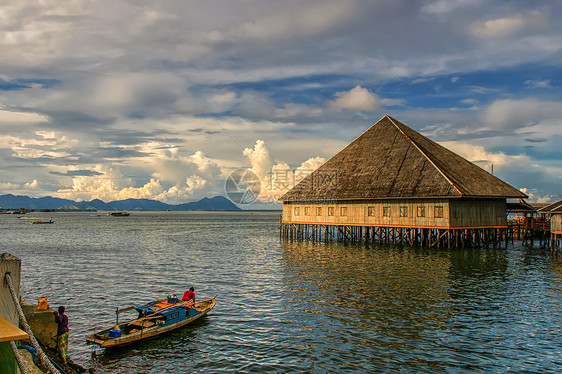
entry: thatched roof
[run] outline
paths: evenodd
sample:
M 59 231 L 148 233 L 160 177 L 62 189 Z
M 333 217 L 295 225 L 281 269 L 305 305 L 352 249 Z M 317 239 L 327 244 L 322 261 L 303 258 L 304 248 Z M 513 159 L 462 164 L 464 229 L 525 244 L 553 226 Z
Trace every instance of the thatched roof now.
M 545 206 L 539 209 L 538 208 L 538 213 L 562 213 L 562 200 L 556 202 Z
M 341 200 L 403 198 L 452 198 L 465 197 L 488 198 L 526 198 L 526 195 L 467 160 L 425 137 L 389 116 L 385 116 L 322 166 L 304 179 L 280 199 L 284 201 L 302 201 L 322 199 Z
M 506 209 L 508 213 L 536 213 L 537 209 L 532 205 L 528 203 L 524 200 L 519 198 L 517 202 L 507 200 L 506 205 Z

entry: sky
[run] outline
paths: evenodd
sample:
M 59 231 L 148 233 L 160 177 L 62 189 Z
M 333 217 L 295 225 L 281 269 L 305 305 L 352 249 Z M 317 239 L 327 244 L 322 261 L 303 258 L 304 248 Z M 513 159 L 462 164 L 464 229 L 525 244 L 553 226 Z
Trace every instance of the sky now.
M 527 194 L 530 202 L 551 202 L 562 198 L 562 4 L 556 1 L 448 0 L 339 0 L 217 1 L 71 0 L 5 1 L 0 1 L 0 194 L 61 197 L 74 200 L 144 198 L 177 204 L 225 194 L 225 181 L 239 170 L 250 170 L 260 179 L 259 199 L 245 208 L 273 204 L 280 195 L 387 114 L 482 167 Z

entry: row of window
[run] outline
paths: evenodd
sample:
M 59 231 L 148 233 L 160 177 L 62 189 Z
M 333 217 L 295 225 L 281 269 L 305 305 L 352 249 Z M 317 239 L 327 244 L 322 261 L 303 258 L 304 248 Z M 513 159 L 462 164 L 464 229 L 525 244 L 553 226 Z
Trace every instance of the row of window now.
M 434 218 L 443 218 L 443 206 L 434 206 Z M 409 217 L 409 211 L 408 206 L 399 206 L 399 217 Z M 391 217 L 391 206 L 382 206 L 382 217 Z M 417 217 L 426 217 L 426 206 L 417 206 Z M 376 216 L 376 207 L 372 206 L 373 207 L 367 207 L 367 216 Z M 335 207 L 327 207 L 328 216 L 335 216 Z M 347 216 L 347 207 L 341 207 L 339 212 L 340 216 Z M 304 216 L 311 216 L 311 207 L 304 207 Z M 323 207 L 316 207 L 316 216 L 321 216 Z M 299 217 L 300 213 L 300 207 L 294 207 L 294 215 Z

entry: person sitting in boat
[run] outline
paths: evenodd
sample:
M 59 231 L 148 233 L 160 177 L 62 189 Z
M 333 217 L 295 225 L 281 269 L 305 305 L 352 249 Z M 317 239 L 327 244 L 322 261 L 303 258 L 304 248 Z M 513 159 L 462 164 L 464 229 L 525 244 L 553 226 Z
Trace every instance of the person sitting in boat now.
M 195 298 L 194 287 L 190 287 L 184 294 L 182 298 L 182 301 L 186 301 L 193 300 L 193 302 L 195 302 Z

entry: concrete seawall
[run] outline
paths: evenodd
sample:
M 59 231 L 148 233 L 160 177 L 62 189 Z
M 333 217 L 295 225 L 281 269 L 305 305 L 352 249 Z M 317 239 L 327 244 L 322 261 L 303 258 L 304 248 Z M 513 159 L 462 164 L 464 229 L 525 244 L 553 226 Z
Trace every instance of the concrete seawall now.
M 38 310 L 36 304 L 32 304 L 22 299 L 21 305 L 28 323 L 30 326 L 36 339 L 45 347 L 52 349 L 56 349 L 56 342 L 57 324 L 55 321 L 55 310 L 51 308 L 44 310 Z
M 0 256 L 0 275 L 2 278 L 0 289 L 0 316 L 10 323 L 15 326 L 20 326 L 18 311 L 7 283 L 5 280 L 6 274 L 10 274 L 14 290 L 27 322 L 35 338 L 42 347 L 44 352 L 52 360 L 58 361 L 58 356 L 56 352 L 56 345 L 57 324 L 55 321 L 55 310 L 51 308 L 39 311 L 37 303 L 31 303 L 22 299 L 20 293 L 21 263 L 20 259 L 8 253 L 5 253 Z M 9 342 L 4 341 L 0 343 L 0 373 L 15 373 L 19 372 L 16 363 L 15 357 Z M 22 357 L 24 366 L 29 373 L 33 373 L 42 372 L 35 365 L 29 353 L 23 349 L 18 349 Z M 93 372 L 93 369 L 88 370 L 77 364 L 76 364 L 67 356 L 68 365 L 60 364 L 67 373 L 79 373 L 87 371 Z M 32 344 L 26 340 L 22 340 L 22 344 L 29 345 Z M 47 361 L 46 365 L 50 365 Z

